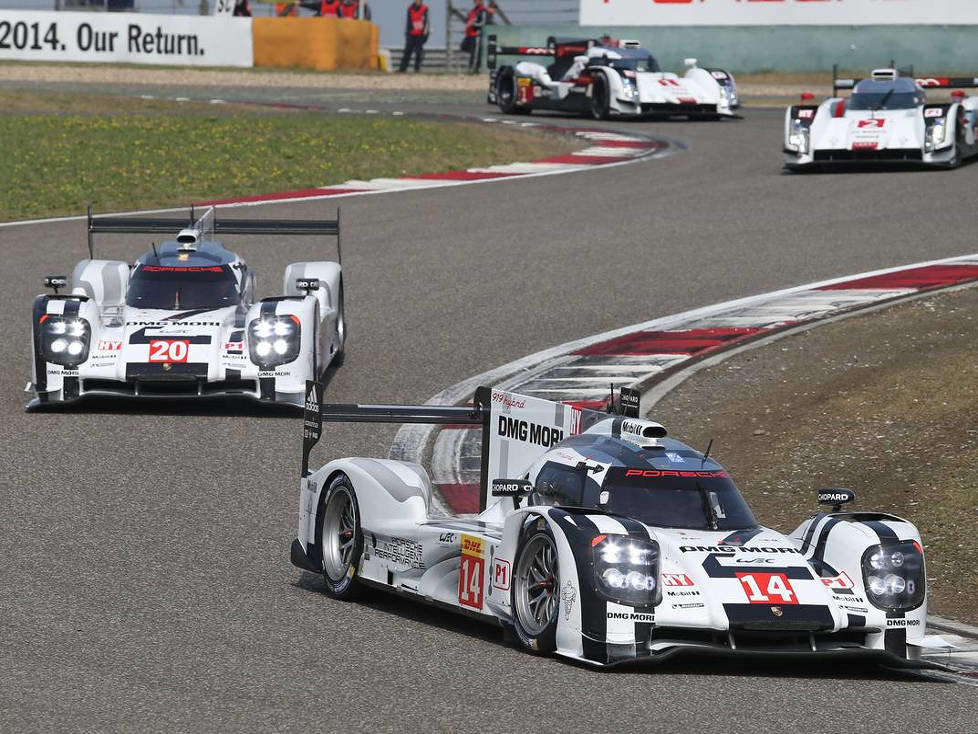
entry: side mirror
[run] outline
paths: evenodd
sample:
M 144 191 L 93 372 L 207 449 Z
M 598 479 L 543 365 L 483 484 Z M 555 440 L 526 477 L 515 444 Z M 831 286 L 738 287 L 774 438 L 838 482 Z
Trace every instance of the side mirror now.
M 684 65 L 689 68 L 692 69 L 697 67 L 698 59 L 696 58 L 685 58 L 684 61 Z
M 533 486 L 531 482 L 527 480 L 517 479 L 493 479 L 491 487 L 491 495 L 494 497 L 509 497 L 520 498 L 527 495 L 532 492 Z
M 818 489 L 818 505 L 832 505 L 832 512 L 839 512 L 842 505 L 854 501 L 855 497 L 854 491 L 847 489 L 837 488 Z
M 298 278 L 296 281 L 296 288 L 308 295 L 312 292 L 318 290 L 320 286 L 320 283 L 318 279 Z
M 53 289 L 57 296 L 59 289 L 67 287 L 67 277 L 62 275 L 57 276 L 46 276 L 43 281 L 44 287 Z

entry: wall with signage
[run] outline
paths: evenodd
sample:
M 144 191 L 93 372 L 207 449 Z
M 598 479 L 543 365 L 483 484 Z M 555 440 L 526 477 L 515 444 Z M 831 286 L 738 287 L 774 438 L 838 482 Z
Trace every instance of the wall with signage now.
M 0 10 L 0 60 L 19 60 L 57 62 L 102 62 L 199 66 L 226 66 L 249 67 L 253 64 L 252 41 L 252 22 L 249 18 L 111 13 Z
M 978 3 L 974 0 L 580 0 L 580 25 L 651 26 L 671 25 L 680 26 L 759 25 L 775 24 L 780 25 L 978 25 Z

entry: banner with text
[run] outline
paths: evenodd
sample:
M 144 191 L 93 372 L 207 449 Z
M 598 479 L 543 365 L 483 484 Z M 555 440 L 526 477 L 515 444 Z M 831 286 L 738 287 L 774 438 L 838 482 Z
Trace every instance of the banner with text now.
M 0 10 L 0 59 L 57 62 L 118 62 L 142 64 L 251 67 L 253 63 L 251 18 L 106 13 Z
M 802 25 L 907 25 L 913 24 L 944 25 L 978 25 L 978 1 L 974 0 L 580 0 L 580 25 L 645 26 Z

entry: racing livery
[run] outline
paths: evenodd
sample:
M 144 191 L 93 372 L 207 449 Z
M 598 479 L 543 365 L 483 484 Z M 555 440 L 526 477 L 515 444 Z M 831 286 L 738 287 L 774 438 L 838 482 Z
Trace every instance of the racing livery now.
M 829 509 L 808 519 L 787 537 L 758 523 L 725 469 L 710 457 L 668 437 L 661 424 L 637 418 L 637 399 L 623 415 L 603 413 L 484 387 L 477 390 L 472 407 L 323 405 L 321 385 L 311 384 L 307 398 L 298 533 L 290 554 L 293 565 L 323 575 L 328 595 L 347 600 L 365 586 L 395 592 L 510 628 L 521 645 L 531 652 L 563 656 L 598 666 L 642 659 L 662 660 L 684 651 L 869 657 L 891 665 L 920 665 L 927 601 L 924 559 L 919 533 L 910 522 L 885 513 L 841 511 L 854 497 L 849 490 L 823 490 L 817 499 Z M 408 462 L 369 458 L 339 458 L 310 473 L 307 456 L 320 437 L 323 421 L 380 421 L 482 425 L 483 434 L 481 513 L 439 517 L 432 511 L 432 487 L 424 467 Z
M 488 103 L 497 105 L 503 113 L 526 114 L 536 109 L 590 114 L 597 119 L 607 119 L 612 116 L 634 117 L 648 115 L 707 118 L 734 117 L 740 105 L 733 77 L 726 70 L 698 68 L 696 59 L 686 59 L 687 70 L 683 77 L 661 70 L 655 58 L 636 41 L 601 39 L 567 39 L 549 38 L 546 47 L 505 47 L 497 45 L 495 36 L 489 36 L 487 59 L 490 72 Z M 497 67 L 497 55 L 554 58 L 548 67 L 527 59 Z
M 243 259 L 212 238 L 214 234 L 287 235 L 335 235 L 339 251 L 339 214 L 336 220 L 216 220 L 213 207 L 197 219 L 192 210 L 190 219 L 88 216 L 89 258 L 78 263 L 71 277 L 50 275 L 44 282 L 55 294 L 36 296 L 32 317 L 33 375 L 27 389 L 37 395 L 28 408 L 73 401 L 91 395 L 117 395 L 144 398 L 231 395 L 302 406 L 306 380 L 316 378 L 343 350 L 346 335 L 341 268 L 337 261 L 296 262 L 285 268 L 283 296 L 256 299 L 256 275 Z M 174 241 L 164 241 L 139 257 L 131 267 L 123 261 L 94 259 L 94 233 L 170 233 L 178 232 Z
M 784 140 L 784 162 L 787 169 L 796 170 L 842 164 L 873 164 L 894 163 L 953 168 L 977 153 L 978 99 L 959 90 L 978 86 L 978 78 L 902 76 L 900 69 L 888 68 L 874 70 L 869 79 L 834 79 L 833 96 L 817 105 L 811 104 L 812 94 L 802 94 L 802 104 L 790 106 L 785 115 Z M 953 89 L 950 101 L 928 102 L 925 91 L 932 88 Z M 837 96 L 842 89 L 853 90 L 848 98 Z

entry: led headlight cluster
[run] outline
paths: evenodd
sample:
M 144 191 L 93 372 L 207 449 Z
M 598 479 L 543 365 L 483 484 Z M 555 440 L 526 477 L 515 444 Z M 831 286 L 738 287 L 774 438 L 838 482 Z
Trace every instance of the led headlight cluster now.
M 659 549 L 656 542 L 632 539 L 627 536 L 599 535 L 592 540 L 594 576 L 597 590 L 610 601 L 632 606 L 647 606 L 655 604 L 660 599 L 658 583 Z
M 252 321 L 249 326 L 249 346 L 251 360 L 265 370 L 293 361 L 298 356 L 301 338 L 300 321 L 296 315 L 262 317 Z
M 622 87 L 622 98 L 630 101 L 634 101 L 638 99 L 638 92 L 636 84 L 634 80 L 626 77 L 621 77 Z
M 89 350 L 91 330 L 88 321 L 82 318 L 45 314 L 40 317 L 39 325 L 41 352 L 46 361 L 73 368 L 86 361 Z
M 901 611 L 915 608 L 923 602 L 925 590 L 924 561 L 921 547 L 915 540 L 889 543 L 871 547 L 864 552 L 862 559 L 862 567 L 864 583 L 868 599 L 876 606 L 883 609 Z
M 943 118 L 936 118 L 928 127 L 925 137 L 925 150 L 929 152 L 935 150 L 944 142 L 946 129 L 945 119 Z
M 809 149 L 810 137 L 810 131 L 808 127 L 802 124 L 800 120 L 796 119 L 792 121 L 792 129 L 789 135 L 788 144 L 800 153 L 807 153 Z

